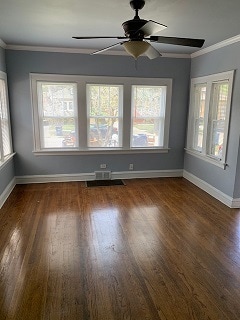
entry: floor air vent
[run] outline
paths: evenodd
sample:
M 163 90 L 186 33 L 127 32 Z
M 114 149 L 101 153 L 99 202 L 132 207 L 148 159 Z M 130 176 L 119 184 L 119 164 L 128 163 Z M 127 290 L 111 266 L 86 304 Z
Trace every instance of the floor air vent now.
M 95 171 L 95 180 L 110 180 L 111 178 L 111 171 Z
M 98 180 L 86 181 L 86 186 L 89 187 L 100 187 L 117 186 L 125 186 L 125 184 L 122 180 L 118 179 L 114 180 Z

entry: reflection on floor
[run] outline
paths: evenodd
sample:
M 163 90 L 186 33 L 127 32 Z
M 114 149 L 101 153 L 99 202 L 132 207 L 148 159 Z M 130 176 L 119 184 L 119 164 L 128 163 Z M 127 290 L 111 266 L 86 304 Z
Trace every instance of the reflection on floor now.
M 87 188 L 83 182 L 17 185 L 0 212 L 0 319 L 33 320 L 77 319 L 108 320 L 123 319 L 144 320 L 171 320 L 240 319 L 240 211 L 228 208 L 182 178 L 159 178 L 151 179 L 125 180 L 126 186 L 120 187 L 110 186 L 99 188 Z

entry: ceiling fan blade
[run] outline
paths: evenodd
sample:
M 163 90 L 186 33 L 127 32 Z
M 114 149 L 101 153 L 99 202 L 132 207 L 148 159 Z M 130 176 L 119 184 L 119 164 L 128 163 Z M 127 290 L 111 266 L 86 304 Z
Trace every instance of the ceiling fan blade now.
M 205 41 L 206 40 L 200 39 L 183 38 L 173 37 L 155 36 L 150 36 L 150 38 L 146 40 L 150 40 L 151 42 L 155 42 L 168 44 L 179 45 L 184 46 L 197 47 L 201 48 L 203 45 Z
M 119 43 L 112 45 L 102 49 L 96 51 L 90 54 L 92 55 L 101 53 L 110 49 L 114 47 L 122 44 L 123 43 L 125 42 L 119 42 Z
M 77 37 L 71 37 L 74 39 L 86 40 L 89 39 L 127 39 L 127 37 L 121 36 L 115 36 L 117 37 L 109 36 L 88 36 L 84 37 L 86 36 L 81 37 L 80 35 L 80 37 L 76 36 Z
M 150 59 L 154 59 L 158 57 L 161 57 L 162 56 L 154 47 L 150 45 L 146 52 L 145 53 L 146 56 Z
M 163 30 L 167 28 L 168 27 L 164 25 L 159 23 L 152 20 L 150 20 L 140 28 L 136 33 L 139 33 L 137 32 L 142 31 L 144 33 L 144 37 L 145 37 L 158 32 Z

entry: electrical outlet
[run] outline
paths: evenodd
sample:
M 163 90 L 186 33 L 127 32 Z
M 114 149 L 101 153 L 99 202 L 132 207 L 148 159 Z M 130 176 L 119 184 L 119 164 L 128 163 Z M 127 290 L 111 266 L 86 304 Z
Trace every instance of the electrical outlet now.
M 106 169 L 107 167 L 107 165 L 105 164 L 100 164 L 100 168 L 102 169 Z
M 129 164 L 129 170 L 133 170 L 133 164 Z

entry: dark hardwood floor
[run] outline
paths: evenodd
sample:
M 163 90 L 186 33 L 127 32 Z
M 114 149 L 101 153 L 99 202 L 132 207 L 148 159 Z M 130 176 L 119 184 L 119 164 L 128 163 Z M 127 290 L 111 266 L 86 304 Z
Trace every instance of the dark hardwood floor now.
M 95 320 L 131 319 L 136 320 L 240 320 L 240 210 L 230 209 L 208 195 L 184 179 L 178 178 L 125 180 L 126 186 L 102 187 L 87 188 L 83 182 L 17 185 L 0 212 L 0 319 L 33 320 L 56 320 L 60 319 Z

